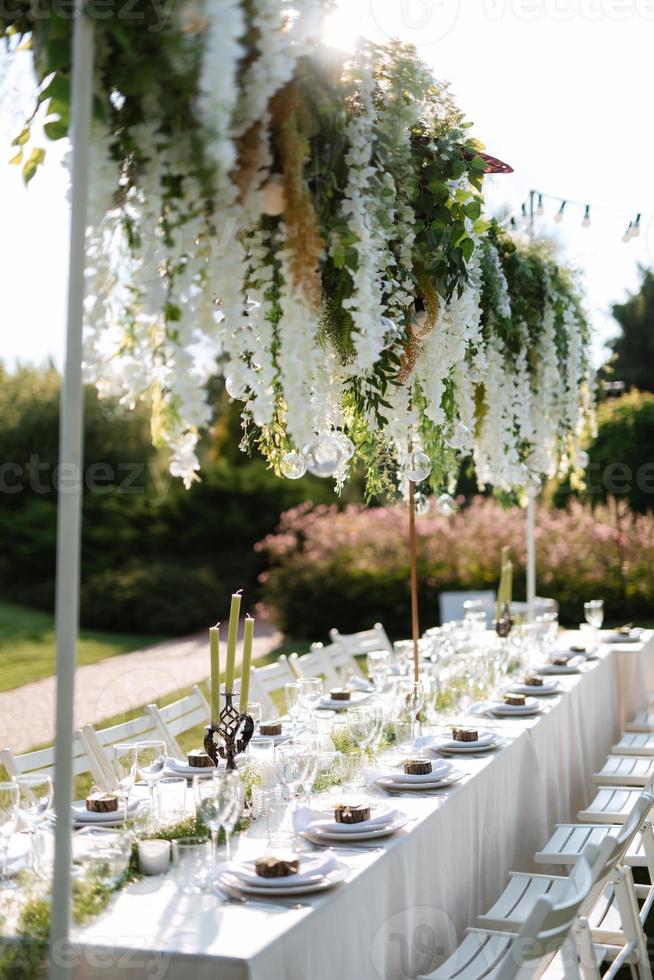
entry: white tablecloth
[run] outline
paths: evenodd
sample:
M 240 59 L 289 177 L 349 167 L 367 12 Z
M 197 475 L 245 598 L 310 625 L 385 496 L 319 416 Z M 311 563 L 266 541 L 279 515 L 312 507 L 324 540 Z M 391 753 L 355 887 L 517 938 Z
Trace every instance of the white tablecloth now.
M 315 899 L 301 898 L 302 908 L 284 910 L 225 905 L 211 895 L 181 896 L 169 878 L 142 879 L 119 894 L 105 914 L 77 933 L 76 980 L 97 980 L 102 977 L 149 977 L 153 980 L 326 980 L 396 980 L 429 971 L 448 952 L 477 914 L 486 909 L 504 886 L 510 869 L 534 869 L 533 854 L 546 842 L 555 822 L 570 820 L 593 795 L 592 773 L 600 768 L 626 720 L 647 704 L 647 689 L 654 680 L 654 635 L 648 632 L 640 644 L 612 647 L 603 643 L 600 658 L 588 664 L 583 674 L 560 677 L 566 694 L 551 701 L 546 713 L 534 720 L 488 723 L 507 736 L 507 746 L 482 758 L 461 757 L 461 767 L 470 775 L 448 795 L 397 797 L 393 803 L 416 820 L 379 850 L 342 851 L 342 860 L 351 867 L 351 877 L 338 888 Z M 252 857 L 261 852 L 261 842 L 246 835 L 239 843 L 239 853 Z

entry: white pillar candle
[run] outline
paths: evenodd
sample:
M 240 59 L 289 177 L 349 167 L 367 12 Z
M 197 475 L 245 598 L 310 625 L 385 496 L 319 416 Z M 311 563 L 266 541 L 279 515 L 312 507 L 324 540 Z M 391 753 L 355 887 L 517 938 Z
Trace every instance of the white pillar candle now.
M 144 875 L 157 875 L 165 873 L 168 869 L 170 861 L 170 842 L 165 840 L 154 839 L 141 841 L 138 844 L 139 868 L 140 872 Z

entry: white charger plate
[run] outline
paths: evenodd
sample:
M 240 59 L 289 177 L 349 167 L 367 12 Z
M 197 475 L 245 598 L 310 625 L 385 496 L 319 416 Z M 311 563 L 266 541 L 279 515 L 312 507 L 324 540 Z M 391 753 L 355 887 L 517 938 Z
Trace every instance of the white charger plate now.
M 558 681 L 552 681 L 536 687 L 524 684 L 517 684 L 510 688 L 510 692 L 522 694 L 526 696 L 533 696 L 537 693 L 539 697 L 553 696 L 562 693 L 563 689 Z
M 349 872 L 349 868 L 343 865 L 338 866 L 316 880 L 293 886 L 283 885 L 276 887 L 251 885 L 229 872 L 224 872 L 218 875 L 217 879 L 218 885 L 222 882 L 230 889 L 248 895 L 264 896 L 273 900 L 277 897 L 292 896 L 320 892 L 330 889 L 344 880 Z
M 405 826 L 411 819 L 407 814 L 402 817 L 397 818 L 386 825 L 366 830 L 334 833 L 315 827 L 309 827 L 304 831 L 297 832 L 307 839 L 319 843 L 327 841 L 334 843 L 350 841 L 361 841 L 388 836 Z
M 335 710 L 346 710 L 350 707 L 362 704 L 369 700 L 372 695 L 359 691 L 352 691 L 349 700 L 336 700 L 324 695 L 320 701 L 320 707 L 324 709 Z
M 581 673 L 581 663 L 579 662 L 575 664 L 558 665 L 549 663 L 543 665 L 538 668 L 538 673 L 545 675 L 555 675 L 576 674 Z
M 80 800 L 71 803 L 71 815 L 75 825 L 100 826 L 107 827 L 118 826 L 124 823 L 124 811 L 121 803 L 117 812 L 105 813 L 94 813 L 86 809 L 86 800 Z M 128 818 L 134 814 L 138 808 L 141 801 L 137 800 L 132 800 L 127 809 L 127 814 Z
M 634 643 L 642 642 L 642 634 L 643 632 L 641 628 L 637 628 L 627 636 L 616 634 L 612 634 L 603 638 L 604 642 L 613 644 Z
M 488 708 L 488 712 L 497 717 L 516 717 L 520 718 L 525 717 L 530 717 L 542 713 L 543 705 L 539 700 L 534 698 L 531 703 L 527 703 L 523 706 L 506 704 L 499 702 L 491 703 Z
M 437 780 L 426 781 L 415 783 L 398 782 L 389 777 L 382 776 L 376 781 L 379 785 L 388 790 L 399 793 L 404 792 L 412 792 L 424 790 L 430 790 L 446 788 L 459 782 L 466 774 L 459 770 L 453 770 L 447 776 Z
M 491 741 L 485 742 L 467 742 L 454 743 L 451 739 L 437 746 L 437 751 L 447 754 L 466 754 L 479 753 L 493 751 L 505 743 L 505 739 L 497 734 Z

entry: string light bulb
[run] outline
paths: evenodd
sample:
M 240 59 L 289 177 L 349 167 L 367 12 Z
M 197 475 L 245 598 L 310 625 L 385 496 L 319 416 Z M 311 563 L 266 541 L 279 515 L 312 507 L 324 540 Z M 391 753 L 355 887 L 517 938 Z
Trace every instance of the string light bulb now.
M 583 218 L 581 223 L 582 227 L 586 228 L 590 227 L 591 222 L 590 215 L 590 205 L 586 204 Z
M 538 193 L 537 206 L 535 212 L 536 216 L 542 217 L 544 213 L 543 202 L 543 197 L 542 193 Z
M 630 233 L 630 238 L 635 238 L 639 236 L 640 232 L 640 225 L 641 215 L 642 214 L 638 213 L 635 220 L 632 225 Z
M 524 201 L 521 206 L 521 218 L 523 226 L 528 227 L 530 223 L 530 219 L 527 210 L 526 204 Z
M 630 221 L 628 226 L 622 237 L 622 241 L 625 243 L 629 242 L 631 238 L 631 234 L 633 225 L 633 222 Z
M 559 209 L 555 215 L 553 220 L 557 223 L 561 223 L 563 219 L 564 215 L 564 210 L 567 202 L 564 199 L 561 204 Z

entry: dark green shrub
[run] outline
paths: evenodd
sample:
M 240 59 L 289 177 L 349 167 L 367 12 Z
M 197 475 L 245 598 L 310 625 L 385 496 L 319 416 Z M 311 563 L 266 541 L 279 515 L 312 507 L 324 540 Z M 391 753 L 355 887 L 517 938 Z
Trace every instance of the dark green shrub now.
M 206 624 L 217 621 L 229 611 L 229 594 L 222 583 L 210 568 L 162 562 L 132 561 L 120 570 L 116 568 L 93 574 L 83 582 L 81 593 L 81 614 L 84 625 L 94 629 L 113 630 L 120 626 L 121 631 L 176 635 L 194 631 Z
M 589 460 L 585 489 L 577 491 L 579 496 L 593 506 L 612 497 L 627 501 L 632 510 L 642 513 L 654 510 L 654 394 L 633 391 L 618 398 L 605 401 L 598 407 L 598 435 L 588 448 Z M 565 480 L 555 493 L 555 503 L 561 506 L 572 491 L 569 482 Z

